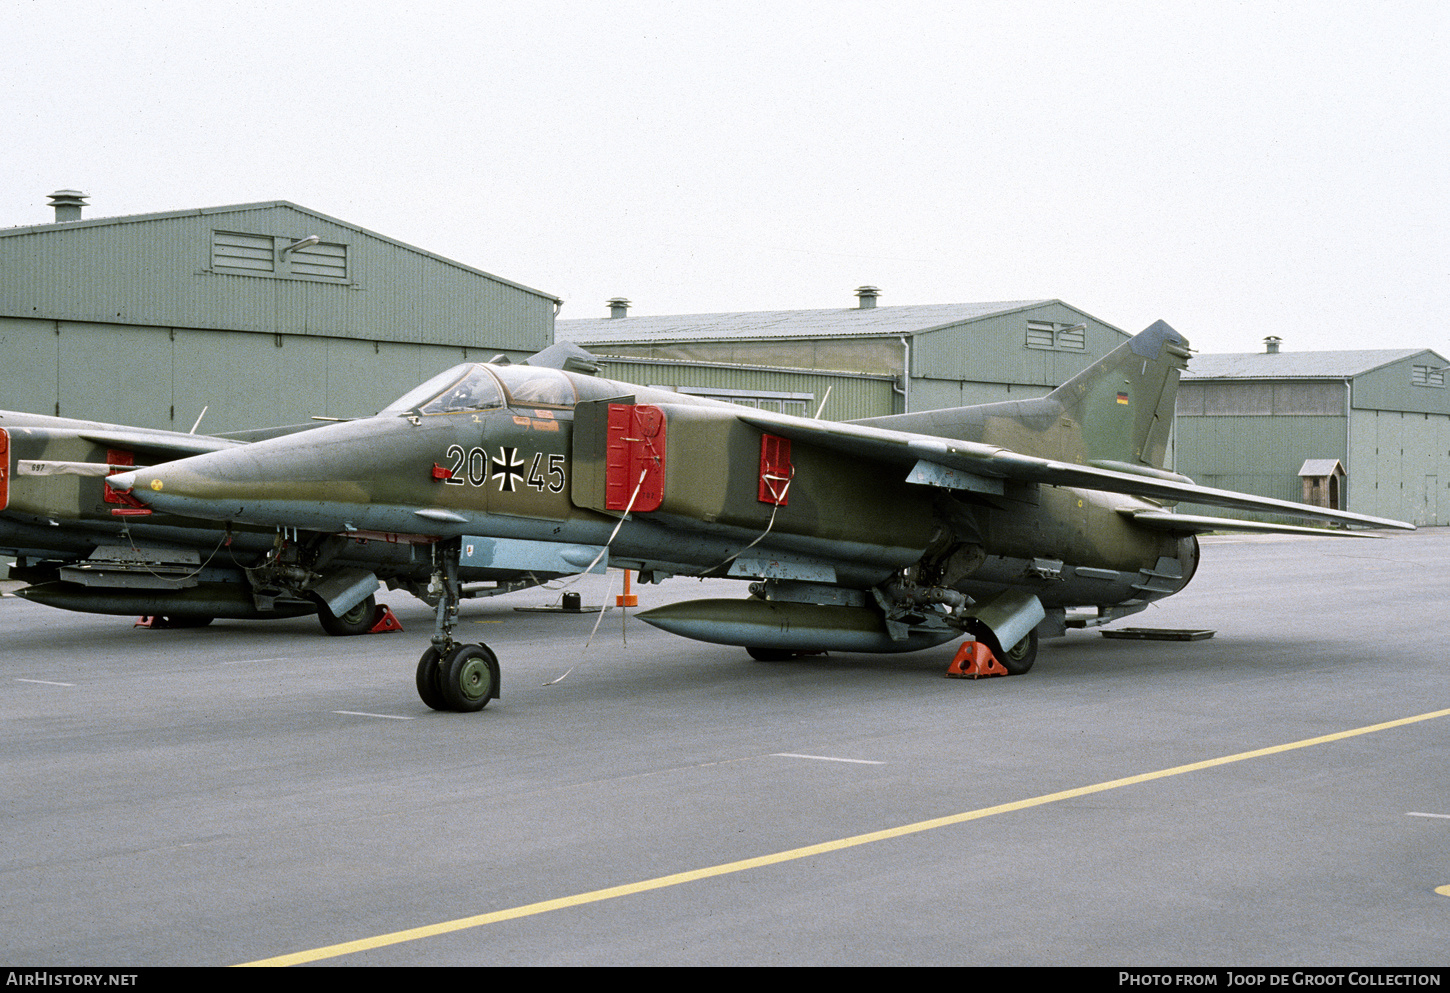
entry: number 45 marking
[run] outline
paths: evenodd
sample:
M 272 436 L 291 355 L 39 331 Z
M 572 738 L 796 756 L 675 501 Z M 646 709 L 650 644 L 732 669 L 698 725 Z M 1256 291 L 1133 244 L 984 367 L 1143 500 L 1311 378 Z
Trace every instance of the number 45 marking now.
M 529 471 L 527 484 L 541 492 L 547 488 L 549 492 L 557 494 L 564 489 L 566 481 L 564 469 L 565 456 L 561 454 L 548 454 L 547 459 L 547 479 L 544 473 L 544 453 L 536 453 Z

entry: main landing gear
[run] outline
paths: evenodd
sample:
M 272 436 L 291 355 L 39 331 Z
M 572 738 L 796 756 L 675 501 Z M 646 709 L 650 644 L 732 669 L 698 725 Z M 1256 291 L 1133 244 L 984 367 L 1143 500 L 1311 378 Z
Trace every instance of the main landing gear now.
M 430 708 L 442 711 L 476 712 L 500 695 L 500 670 L 496 655 L 484 644 L 458 644 L 453 639 L 461 593 L 458 577 L 459 550 L 456 546 L 442 549 L 435 545 L 435 569 L 429 591 L 430 595 L 437 597 L 435 628 L 431 646 L 420 658 L 416 673 L 416 685 L 420 698 Z

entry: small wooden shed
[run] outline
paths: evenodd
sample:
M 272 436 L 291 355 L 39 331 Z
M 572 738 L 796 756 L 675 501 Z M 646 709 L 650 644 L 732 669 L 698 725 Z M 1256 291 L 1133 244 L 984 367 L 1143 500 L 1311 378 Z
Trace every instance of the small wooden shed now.
M 1303 464 L 1298 474 L 1302 483 L 1302 500 L 1305 504 L 1332 509 L 1343 509 L 1344 479 L 1347 473 L 1339 459 L 1308 459 Z

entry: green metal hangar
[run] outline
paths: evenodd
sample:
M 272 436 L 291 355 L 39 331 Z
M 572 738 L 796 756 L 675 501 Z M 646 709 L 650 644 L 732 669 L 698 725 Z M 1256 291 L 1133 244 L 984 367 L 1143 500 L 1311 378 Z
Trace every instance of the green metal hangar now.
M 665 316 L 628 316 L 629 300 L 610 300 L 611 318 L 557 320 L 555 337 L 584 347 L 602 359 L 602 376 L 791 413 L 842 420 L 1043 395 L 1124 341 L 1126 333 L 1058 300 L 876 307 L 879 289 L 861 286 L 855 308 Z
M 57 222 L 0 231 L 0 408 L 185 431 L 208 409 L 200 430 L 211 433 L 302 422 L 315 415 L 346 417 L 373 413 L 428 377 L 461 361 L 485 361 L 498 353 L 521 359 L 552 344 L 557 298 L 285 201 L 114 217 L 82 218 L 85 194 L 67 190 L 50 195 Z
M 1430 525 L 1450 524 L 1450 391 L 1445 383 L 1450 362 L 1434 351 L 1413 349 L 1287 353 L 1279 350 L 1279 339 L 1270 337 L 1263 353 L 1195 354 L 1179 386 L 1175 434 L 1178 469 L 1203 484 Z

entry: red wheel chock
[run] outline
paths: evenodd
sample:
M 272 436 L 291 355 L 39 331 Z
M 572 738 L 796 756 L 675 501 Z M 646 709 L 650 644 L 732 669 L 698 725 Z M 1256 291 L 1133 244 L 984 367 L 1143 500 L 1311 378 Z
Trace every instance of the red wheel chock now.
M 966 641 L 961 646 L 945 674 L 949 678 L 979 678 L 987 676 L 1004 676 L 1009 674 L 984 643 L 977 641 Z
M 403 627 L 391 610 L 384 604 L 378 604 L 374 617 L 374 625 L 370 628 L 368 633 L 384 633 L 394 631 L 403 631 Z
M 145 615 L 138 617 L 132 628 L 142 628 L 155 629 L 168 628 L 171 626 L 165 616 L 157 615 Z

